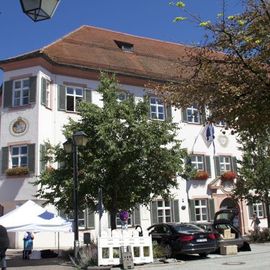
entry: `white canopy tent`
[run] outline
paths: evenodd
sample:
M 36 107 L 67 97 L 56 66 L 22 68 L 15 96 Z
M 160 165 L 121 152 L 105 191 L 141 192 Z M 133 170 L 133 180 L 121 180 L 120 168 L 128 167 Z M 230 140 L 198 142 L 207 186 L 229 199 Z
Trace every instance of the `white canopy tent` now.
M 34 202 L 30 200 L 19 207 L 11 211 L 5 215 L 0 218 L 0 224 L 6 227 L 7 231 L 10 232 L 30 231 L 35 232 L 72 232 L 72 223 L 67 221 L 64 219 L 48 211 Z

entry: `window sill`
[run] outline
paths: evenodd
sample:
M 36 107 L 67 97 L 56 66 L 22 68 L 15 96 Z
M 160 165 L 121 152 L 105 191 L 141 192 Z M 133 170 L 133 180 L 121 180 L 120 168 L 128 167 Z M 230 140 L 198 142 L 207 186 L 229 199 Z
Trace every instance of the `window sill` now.
M 27 104 L 29 105 L 25 105 L 13 107 L 9 107 L 8 110 L 11 111 L 17 111 L 27 109 L 33 108 L 34 106 L 34 104 Z

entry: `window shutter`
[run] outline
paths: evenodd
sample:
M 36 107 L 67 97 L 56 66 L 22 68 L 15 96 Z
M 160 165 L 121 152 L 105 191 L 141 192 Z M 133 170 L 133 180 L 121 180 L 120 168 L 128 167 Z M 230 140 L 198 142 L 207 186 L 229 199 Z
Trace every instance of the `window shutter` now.
M 58 88 L 58 110 L 66 110 L 66 102 L 65 104 L 66 96 L 66 91 L 65 86 L 61 85 L 59 85 Z
M 4 84 L 4 103 L 3 101 L 4 108 L 12 107 L 12 103 L 13 89 L 13 81 L 11 80 L 9 81 L 5 81 Z
M 109 211 L 108 214 L 108 228 L 111 228 L 111 216 Z
M 37 77 L 35 76 L 33 76 L 29 78 L 30 92 L 30 103 L 35 103 L 36 101 L 36 95 L 37 81 Z
M 40 148 L 40 173 L 41 173 L 45 170 L 46 162 L 44 160 L 46 148 L 44 144 L 43 146 L 41 143 Z
M 173 210 L 172 208 L 173 218 L 173 222 L 180 222 L 179 209 L 179 200 L 172 200 L 171 204 L 172 202 L 172 204 Z
M 157 201 L 152 201 L 151 204 L 151 224 L 155 224 L 158 223 L 157 216 Z
M 211 167 L 210 160 L 210 156 L 204 156 L 205 165 L 205 169 L 209 176 L 210 178 L 211 176 Z
M 263 203 L 262 201 L 263 211 L 263 217 L 266 218 L 267 218 L 267 211 L 266 207 L 267 207 L 266 203 Z
M 47 82 L 45 78 L 43 76 L 41 79 L 41 104 L 45 106 L 47 105 L 46 100 L 46 89 L 47 83 L 45 82 Z
M 208 199 L 208 214 L 209 212 L 208 219 L 209 221 L 213 221 L 214 220 L 215 212 L 214 199 Z
M 87 214 L 87 228 L 95 228 L 95 214 L 93 210 L 92 212 L 92 210 L 88 208 L 86 212 Z
M 237 161 L 236 157 L 231 157 L 231 163 L 232 171 L 237 172 Z
M 187 113 L 186 108 L 183 108 L 181 109 L 182 113 L 182 122 L 187 122 Z
M 172 106 L 169 104 L 165 104 L 166 114 L 166 120 L 171 121 L 172 121 Z
M 143 101 L 146 102 L 147 102 L 148 108 L 148 118 L 151 119 L 151 113 L 150 100 L 150 96 L 149 95 L 145 95 L 143 98 Z
M 249 220 L 250 219 L 254 218 L 253 217 L 253 204 L 248 204 Z
M 220 165 L 219 158 L 220 157 L 216 156 L 214 158 L 215 169 L 216 177 L 221 175 L 220 170 Z
M 206 112 L 204 108 L 203 110 L 200 114 L 199 117 L 200 115 L 200 123 L 204 125 L 206 122 Z
M 189 204 L 190 216 L 190 221 L 194 222 L 195 220 L 196 222 L 195 215 L 195 204 L 194 200 L 189 200 Z
M 2 147 L 2 173 L 4 174 L 7 169 L 8 169 L 9 163 L 9 148 L 7 147 Z
M 29 144 L 28 147 L 28 168 L 30 173 L 34 173 L 35 171 L 35 144 Z
M 137 208 L 136 206 L 132 214 L 133 219 L 132 223 L 133 221 L 133 226 L 138 225 L 142 224 L 141 223 L 140 218 L 140 207 L 138 204 Z
M 84 99 L 85 101 L 91 103 L 92 101 L 92 91 L 89 89 L 84 89 L 83 91 Z

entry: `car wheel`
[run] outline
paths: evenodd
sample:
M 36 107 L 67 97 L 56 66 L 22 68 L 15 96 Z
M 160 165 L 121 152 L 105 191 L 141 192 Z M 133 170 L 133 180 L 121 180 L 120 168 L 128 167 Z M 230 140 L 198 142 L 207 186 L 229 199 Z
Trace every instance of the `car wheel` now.
M 166 258 L 171 258 L 172 256 L 172 249 L 170 245 L 168 244 L 167 244 L 163 246 L 164 250 L 164 251 Z
M 203 258 L 206 258 L 208 255 L 208 253 L 199 253 L 199 256 Z

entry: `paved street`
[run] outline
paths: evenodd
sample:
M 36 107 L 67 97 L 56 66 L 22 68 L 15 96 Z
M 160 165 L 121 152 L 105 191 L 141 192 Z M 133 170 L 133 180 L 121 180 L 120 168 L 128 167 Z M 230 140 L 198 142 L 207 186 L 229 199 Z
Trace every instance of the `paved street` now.
M 184 270 L 213 270 L 211 269 L 220 270 L 257 270 L 264 270 L 270 269 L 270 243 L 263 244 L 259 244 L 251 245 L 252 251 L 250 252 L 241 252 L 234 256 L 224 256 L 215 254 L 211 254 L 209 258 L 203 259 L 196 256 L 192 256 L 188 257 L 183 260 L 174 263 L 154 264 L 149 265 L 135 266 L 135 269 L 144 270 L 173 270 L 177 269 Z M 8 264 L 8 269 L 12 270 L 65 270 L 74 269 L 71 264 L 58 259 L 49 259 L 33 260 L 27 261 L 23 260 L 11 251 L 9 251 Z M 119 267 L 114 267 L 113 270 L 119 270 Z

